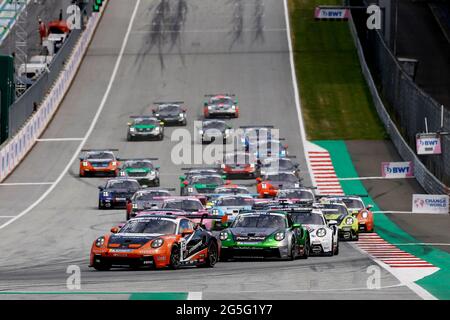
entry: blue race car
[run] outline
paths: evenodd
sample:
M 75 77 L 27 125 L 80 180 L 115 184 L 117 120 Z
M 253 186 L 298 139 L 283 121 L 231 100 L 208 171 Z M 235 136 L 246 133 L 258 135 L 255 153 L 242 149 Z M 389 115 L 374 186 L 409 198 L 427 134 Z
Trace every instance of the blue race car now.
M 111 179 L 106 182 L 104 186 L 99 186 L 99 195 L 98 208 L 100 209 L 121 207 L 119 208 L 126 208 L 127 202 L 131 199 L 135 192 L 141 189 L 141 187 L 138 181 L 134 179 L 128 179 L 118 178 L 116 179 Z
M 253 206 L 254 202 L 254 197 L 251 195 L 238 194 L 236 195 L 224 195 L 220 196 L 215 200 L 213 200 L 213 204 L 211 208 L 210 207 L 210 212 L 214 215 L 223 216 L 227 215 L 229 220 L 234 220 L 235 216 L 236 216 L 243 210 L 251 210 Z

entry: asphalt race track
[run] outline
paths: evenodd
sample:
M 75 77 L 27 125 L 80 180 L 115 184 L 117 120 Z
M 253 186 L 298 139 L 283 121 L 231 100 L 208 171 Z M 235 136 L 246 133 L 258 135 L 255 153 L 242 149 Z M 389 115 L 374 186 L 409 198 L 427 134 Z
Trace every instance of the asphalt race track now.
M 315 299 L 319 298 L 360 299 L 415 299 L 420 297 L 381 268 L 381 289 L 367 289 L 367 268 L 375 263 L 348 243 L 340 243 L 340 255 L 332 257 L 311 257 L 307 260 L 285 261 L 243 261 L 219 263 L 212 269 L 187 268 L 174 271 L 164 270 L 116 270 L 102 273 L 88 268 L 90 247 L 95 238 L 124 220 L 125 210 L 97 210 L 98 186 L 104 182 L 102 178 L 78 178 L 78 149 L 82 141 L 40 141 L 5 183 L 58 182 L 31 210 L 27 211 L 53 184 L 0 186 L 0 231 L 1 235 L 0 290 L 15 292 L 66 292 L 67 266 L 78 265 L 81 269 L 81 292 L 149 292 L 156 291 L 203 292 L 203 299 Z M 207 93 L 224 92 L 235 93 L 240 101 L 241 115 L 238 120 L 231 120 L 232 125 L 269 124 L 279 127 L 292 155 L 296 155 L 303 171 L 307 171 L 292 83 L 283 0 L 173 0 L 169 1 L 141 0 L 120 64 L 99 118 L 84 147 L 89 148 L 118 148 L 120 157 L 159 156 L 162 176 L 160 185 L 170 187 L 179 185 L 180 167 L 172 163 L 170 150 L 177 142 L 170 142 L 171 133 L 178 128 L 166 128 L 164 142 L 126 142 L 126 125 L 129 115 L 144 113 L 152 101 L 171 100 L 184 100 L 188 108 L 188 128 L 193 129 L 193 121 L 201 118 L 203 95 Z M 121 49 L 136 1 L 111 0 L 76 79 L 63 104 L 42 138 L 84 138 L 101 104 Z M 113 298 L 115 296 L 98 294 L 87 298 Z M 68 173 L 58 178 L 73 158 Z M 0 298 L 17 298 L 17 295 L 2 294 Z M 309 178 L 305 175 L 305 185 L 309 184 Z

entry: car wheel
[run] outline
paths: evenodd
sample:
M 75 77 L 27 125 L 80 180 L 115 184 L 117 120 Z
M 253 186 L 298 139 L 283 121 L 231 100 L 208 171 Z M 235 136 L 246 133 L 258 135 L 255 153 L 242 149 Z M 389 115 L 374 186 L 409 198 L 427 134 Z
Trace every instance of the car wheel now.
M 289 258 L 289 260 L 294 261 L 296 258 L 296 251 L 295 240 L 292 240 L 291 245 L 290 253 Z
M 335 250 L 334 255 L 338 255 L 339 253 L 339 246 L 338 244 Z
M 219 257 L 218 256 L 218 251 L 217 244 L 213 241 L 211 241 L 208 247 L 208 254 L 205 263 L 199 266 L 204 267 L 213 268 L 217 262 Z
M 301 257 L 303 259 L 307 259 L 309 255 L 310 249 L 310 244 L 308 239 L 305 244 L 305 246 L 303 254 Z
M 132 139 L 131 135 L 128 134 L 127 137 L 127 141 L 132 141 Z
M 106 208 L 105 207 L 103 203 L 99 200 L 98 205 L 98 209 L 102 210 Z
M 169 267 L 174 270 L 178 269 L 180 265 L 180 260 L 181 258 L 180 253 L 180 248 L 176 245 L 172 247 L 170 258 L 170 262 Z
M 154 185 L 155 187 L 159 187 L 160 186 L 160 182 L 159 178 L 158 178 L 154 180 Z
M 98 271 L 106 271 L 110 270 L 111 266 L 111 265 L 104 263 L 94 263 L 93 267 Z
M 162 141 L 164 137 L 163 134 L 160 134 L 158 138 L 159 141 Z

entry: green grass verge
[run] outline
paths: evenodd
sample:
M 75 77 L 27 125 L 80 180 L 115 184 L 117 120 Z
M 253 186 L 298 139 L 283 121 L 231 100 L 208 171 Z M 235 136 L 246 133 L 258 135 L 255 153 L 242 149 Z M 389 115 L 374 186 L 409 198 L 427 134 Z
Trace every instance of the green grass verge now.
M 361 71 L 359 61 L 347 22 L 331 21 L 315 21 L 313 17 L 314 9 L 317 5 L 332 5 L 341 4 L 341 0 L 288 0 L 296 72 L 299 84 L 303 115 L 305 123 L 308 140 L 342 139 L 346 140 L 359 139 L 385 139 L 387 135 L 373 105 L 370 93 Z

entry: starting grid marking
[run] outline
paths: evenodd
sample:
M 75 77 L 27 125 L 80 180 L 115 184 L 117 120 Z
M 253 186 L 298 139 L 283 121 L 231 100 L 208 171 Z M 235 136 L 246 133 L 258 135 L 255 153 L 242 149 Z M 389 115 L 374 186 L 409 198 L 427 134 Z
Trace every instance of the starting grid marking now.
M 371 234 L 359 234 L 359 241 L 355 243 L 358 248 L 375 258 L 393 268 L 425 268 L 434 267 L 434 265 L 398 248 L 398 247 L 384 240 L 378 234 L 375 233 Z

